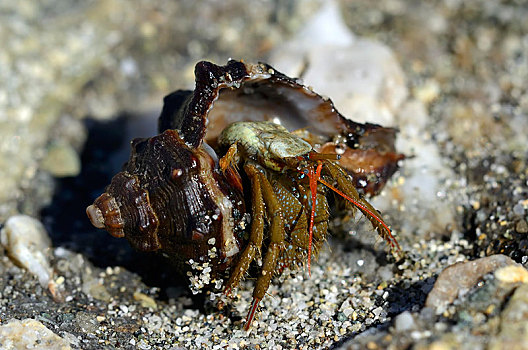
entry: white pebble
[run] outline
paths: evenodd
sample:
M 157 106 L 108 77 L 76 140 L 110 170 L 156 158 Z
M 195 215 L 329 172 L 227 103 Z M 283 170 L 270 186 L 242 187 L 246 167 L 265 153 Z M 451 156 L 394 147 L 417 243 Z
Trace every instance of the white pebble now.
M 12 319 L 7 323 L 1 326 L 0 327 L 0 341 L 2 344 L 2 349 L 36 349 L 36 348 L 45 350 L 58 349 L 71 349 L 69 341 L 60 337 L 54 333 L 43 324 L 36 320 L 30 319 L 20 320 Z
M 0 241 L 7 251 L 10 257 L 37 277 L 41 285 L 45 288 L 49 288 L 51 292 L 55 295 L 56 291 L 56 286 L 53 280 L 53 272 L 50 266 L 47 255 L 51 247 L 51 241 L 43 225 L 38 220 L 26 215 L 16 215 L 9 218 L 0 232 Z
M 401 332 L 410 330 L 415 328 L 414 318 L 413 317 L 409 311 L 405 311 L 400 314 L 396 316 L 394 323 L 397 332 Z
M 519 216 L 525 215 L 524 214 L 525 210 L 523 205 L 521 203 L 517 203 L 513 208 L 513 213 Z

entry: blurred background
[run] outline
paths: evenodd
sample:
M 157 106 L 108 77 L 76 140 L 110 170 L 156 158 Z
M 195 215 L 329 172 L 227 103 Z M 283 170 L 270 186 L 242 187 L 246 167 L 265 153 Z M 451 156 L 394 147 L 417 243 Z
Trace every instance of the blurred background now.
M 416 278 L 409 282 L 415 295 L 414 301 L 404 300 L 381 321 L 371 315 L 378 324 L 390 325 L 390 317 L 407 310 L 420 311 L 438 273 L 452 263 L 502 253 L 525 266 L 528 258 L 527 221 L 528 200 L 526 156 L 528 149 L 528 5 L 525 1 L 393 0 L 372 1 L 364 0 L 258 0 L 150 1 L 144 0 L 38 1 L 1 1 L 0 6 L 0 189 L 0 226 L 12 215 L 25 214 L 41 220 L 55 246 L 77 253 L 99 268 L 120 265 L 140 275 L 147 286 L 161 288 L 166 300 L 185 292 L 163 288 L 174 284 L 166 270 L 154 277 L 156 267 L 136 263 L 144 257 L 131 251 L 127 244 L 91 228 L 83 210 L 101 192 L 129 155 L 129 140 L 154 135 L 163 97 L 176 89 L 193 89 L 195 64 L 203 59 L 224 65 L 229 58 L 267 62 L 290 76 L 300 76 L 317 92 L 333 99 L 339 111 L 355 120 L 378 123 L 399 128 L 398 149 L 410 157 L 375 203 L 388 216 L 403 246 L 416 254 L 408 265 Z M 336 347 L 366 329 L 364 325 L 372 306 L 352 322 L 335 333 L 336 340 L 318 343 L 320 347 Z M 4 278 L 0 285 L 31 294 L 23 284 Z M 372 254 L 373 274 L 385 265 L 379 254 Z M 4 258 L 2 268 L 19 277 L 20 272 Z M 416 321 L 412 326 L 424 332 L 434 328 L 436 317 L 430 326 Z M 32 308 L 18 315 L 12 308 L 8 315 L 19 318 L 36 314 Z M 399 344 L 411 344 L 423 338 L 409 339 L 402 335 Z M 140 339 L 132 331 L 122 339 Z M 356 268 L 363 256 L 350 258 Z M 465 319 L 471 329 L 479 321 Z M 374 345 L 384 342 L 374 335 Z M 424 345 L 434 341 L 425 336 Z M 484 333 L 499 335 L 489 328 Z M 59 253 L 51 261 L 61 260 Z

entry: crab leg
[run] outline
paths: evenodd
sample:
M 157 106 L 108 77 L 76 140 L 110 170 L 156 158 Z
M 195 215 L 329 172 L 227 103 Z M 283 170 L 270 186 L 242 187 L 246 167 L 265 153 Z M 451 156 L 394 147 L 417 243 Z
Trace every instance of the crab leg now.
M 233 268 L 231 275 L 226 285 L 224 293 L 228 295 L 230 294 L 232 289 L 236 287 L 248 269 L 250 264 L 254 259 L 256 255 L 260 253 L 260 249 L 262 245 L 263 238 L 264 222 L 263 218 L 264 212 L 264 205 L 258 170 L 253 165 L 247 164 L 244 168 L 251 181 L 252 195 L 252 224 L 248 243 L 241 255 L 237 263 Z
M 279 202 L 271 185 L 263 173 L 259 173 L 260 182 L 264 199 L 267 209 L 268 217 L 271 221 L 270 236 L 270 243 L 266 252 L 260 276 L 257 279 L 256 285 L 253 294 L 253 299 L 252 304 L 247 316 L 245 330 L 247 331 L 255 315 L 259 303 L 262 299 L 268 289 L 281 253 L 284 247 L 285 232 L 284 231 L 284 222 Z
M 238 164 L 240 160 L 238 152 L 238 146 L 235 141 L 229 148 L 225 155 L 219 160 L 219 164 L 220 168 L 235 188 L 239 189 L 242 193 L 243 190 L 242 181 L 240 176 L 238 172 Z
M 308 272 L 311 277 L 311 257 L 312 247 L 313 233 L 315 210 L 316 206 L 317 188 L 317 183 L 319 179 L 320 181 L 320 176 L 322 168 L 322 162 L 319 160 L 315 172 L 313 168 L 310 168 L 308 175 L 310 179 L 310 188 L 312 201 L 312 205 L 310 218 L 309 229 L 309 233 L 308 256 Z
M 323 179 L 319 179 L 317 180 L 341 196 L 346 199 L 362 212 L 369 220 L 376 229 L 379 235 L 388 242 L 395 257 L 399 259 L 402 253 L 401 248 L 388 227 L 378 213 L 376 209 L 360 196 L 350 181 L 346 180 L 348 175 L 342 169 L 330 162 L 326 162 L 327 168 L 330 172 L 332 176 L 338 183 L 338 188 L 336 188 Z M 339 187 L 342 191 L 338 189 Z

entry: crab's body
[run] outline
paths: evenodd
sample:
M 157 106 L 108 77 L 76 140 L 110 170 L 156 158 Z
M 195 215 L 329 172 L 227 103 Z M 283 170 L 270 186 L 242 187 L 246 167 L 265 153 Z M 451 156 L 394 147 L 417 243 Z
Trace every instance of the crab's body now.
M 253 293 L 253 302 L 246 321 L 246 330 L 251 323 L 259 302 L 264 296 L 275 273 L 280 272 L 287 266 L 307 261 L 309 270 L 312 248 L 317 253 L 327 234 L 328 206 L 323 185 L 331 189 L 344 198 L 352 205 L 352 209 L 358 208 L 372 223 L 382 237 L 388 241 L 393 249 L 399 250 L 398 244 L 377 212 L 368 202 L 361 198 L 346 173 L 328 159 L 337 157 L 317 154 L 309 143 L 281 126 L 272 122 L 262 121 L 258 122 L 237 122 L 230 125 L 220 134 L 218 142 L 221 147 L 228 148 L 226 154 L 220 161 L 220 169 L 236 171 L 237 165 L 241 163 L 246 174 L 250 179 L 252 190 L 252 212 L 253 220 L 248 244 L 240 256 L 225 287 L 228 292 L 237 285 L 248 269 L 251 262 L 258 256 L 262 249 L 265 217 L 269 226 L 269 243 L 264 255 L 264 262 Z

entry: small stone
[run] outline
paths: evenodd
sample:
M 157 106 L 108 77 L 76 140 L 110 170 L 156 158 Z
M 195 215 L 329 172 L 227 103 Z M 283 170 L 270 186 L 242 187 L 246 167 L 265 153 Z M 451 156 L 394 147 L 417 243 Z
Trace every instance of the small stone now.
M 146 350 L 151 349 L 151 346 L 147 343 L 145 339 L 141 339 L 138 343 L 137 346 L 139 349 Z
M 392 267 L 387 265 L 386 265 L 378 268 L 377 273 L 384 282 L 392 280 L 393 276 Z
M 122 312 L 126 314 L 130 311 L 129 310 L 127 306 L 125 305 L 120 305 L 119 307 Z
M 354 309 L 350 307 L 343 309 L 343 313 L 347 318 L 349 317 L 353 314 L 354 310 Z
M 358 316 L 357 312 L 355 311 L 353 311 L 351 315 L 352 320 L 355 321 L 357 320 Z
M 134 300 L 139 301 L 142 307 L 148 308 L 157 309 L 157 305 L 154 299 L 147 295 L 140 292 L 135 292 L 133 295 Z
M 437 98 L 440 92 L 440 85 L 436 80 L 430 79 L 425 82 L 424 84 L 413 89 L 413 94 L 414 92 L 415 97 L 427 105 L 429 104 Z
M 96 279 L 93 278 L 88 280 L 83 281 L 82 290 L 84 293 L 96 299 L 104 301 L 110 301 L 112 297 L 111 296 L 105 286 Z
M 524 283 L 528 283 L 528 271 L 523 267 L 519 265 L 512 265 L 501 268 L 495 272 L 495 277 L 502 282 L 507 283 L 515 283 L 519 282 Z
M 80 348 L 80 339 L 76 336 L 68 332 L 61 332 L 62 338 L 68 342 L 69 342 L 70 346 L 72 346 L 75 348 Z
M 488 315 L 492 315 L 495 310 L 497 307 L 498 306 L 492 304 L 488 306 L 484 312 Z
M 409 311 L 405 311 L 400 314 L 396 316 L 394 323 L 395 328 L 397 332 L 402 332 L 411 330 L 415 328 L 415 324 L 414 319 L 412 315 Z
M 523 284 L 517 289 L 500 315 L 500 333 L 492 339 L 488 349 L 494 350 L 505 349 L 525 349 L 528 342 L 528 321 L 526 317 L 528 310 L 528 284 Z
M 528 223 L 525 221 L 527 220 L 519 220 L 517 223 L 515 228 L 516 232 L 521 233 L 528 233 Z
M 457 263 L 448 267 L 441 272 L 427 298 L 425 306 L 434 308 L 439 313 L 445 312 L 445 307 L 451 303 L 461 294 L 468 291 L 471 288 L 485 275 L 502 267 L 516 264 L 512 259 L 504 255 L 494 255 L 463 263 Z
M 81 288 L 82 292 L 88 296 L 99 300 L 106 301 L 110 301 L 111 297 L 106 288 L 102 283 L 102 279 L 95 276 L 96 272 L 91 268 L 91 265 L 86 263 L 81 270 L 82 272 L 82 284 Z
M 10 257 L 37 277 L 42 287 L 50 289 L 54 296 L 58 293 L 55 282 L 52 278 L 53 274 L 48 258 L 48 252 L 51 248 L 51 241 L 42 223 L 36 219 L 26 215 L 16 215 L 9 218 L 0 232 L 0 241 L 7 251 Z
M 54 333 L 40 322 L 32 319 L 18 320 L 14 319 L 5 324 L 0 327 L 0 344 L 1 348 L 6 350 L 25 349 L 37 349 L 50 350 L 57 349 L 64 350 L 71 349 L 69 342 Z
M 71 177 L 76 176 L 80 173 L 81 167 L 81 162 L 75 149 L 71 145 L 61 142 L 59 143 L 54 143 L 48 147 L 48 151 L 41 164 L 41 167 L 49 172 L 56 177 Z
M 456 348 L 456 345 L 452 344 L 448 342 L 442 341 L 435 341 L 427 348 L 430 350 L 451 350 Z
M 75 320 L 77 324 L 82 331 L 86 333 L 93 333 L 98 329 L 99 325 L 96 318 L 89 314 L 90 313 L 82 312 L 78 312 L 75 317 Z
M 513 210 L 514 214 L 521 216 L 524 215 L 525 210 L 523 204 L 520 202 L 513 206 Z
M 371 341 L 367 343 L 367 349 L 372 350 L 378 349 L 378 345 L 375 342 Z
M 386 46 L 374 41 L 356 38 L 343 21 L 339 7 L 333 2 L 327 2 L 313 19 L 306 22 L 305 28 L 289 41 L 278 47 L 271 53 L 270 62 L 280 68 L 285 75 L 294 76 L 301 74 L 306 84 L 315 86 L 318 92 L 331 97 L 334 104 L 341 113 L 356 121 L 373 121 L 385 125 L 393 125 L 395 113 L 407 96 L 408 92 L 404 74 L 393 52 Z

